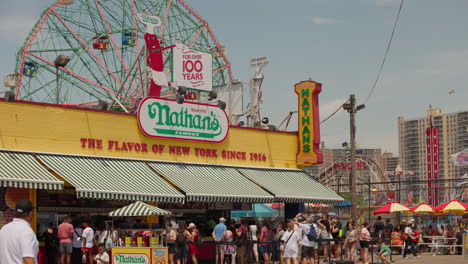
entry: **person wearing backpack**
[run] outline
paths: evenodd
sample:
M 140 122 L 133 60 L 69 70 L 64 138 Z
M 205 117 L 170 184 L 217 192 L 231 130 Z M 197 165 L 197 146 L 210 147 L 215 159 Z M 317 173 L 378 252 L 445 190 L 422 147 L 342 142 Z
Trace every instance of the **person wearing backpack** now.
M 302 262 L 304 264 L 309 263 L 314 264 L 314 244 L 317 238 L 317 234 L 315 228 L 312 224 L 312 218 L 306 218 L 303 213 L 298 213 L 295 218 L 295 223 L 299 226 L 301 230 L 302 242 L 302 252 L 301 250 Z

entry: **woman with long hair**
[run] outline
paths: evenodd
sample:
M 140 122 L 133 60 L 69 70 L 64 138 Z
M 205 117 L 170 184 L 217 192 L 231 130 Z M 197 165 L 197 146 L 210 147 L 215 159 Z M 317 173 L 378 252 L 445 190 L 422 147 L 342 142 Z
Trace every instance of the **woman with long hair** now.
M 197 244 L 199 239 L 199 232 L 194 223 L 190 223 L 188 227 L 188 229 L 190 234 L 189 241 L 190 241 L 189 248 L 189 253 L 191 260 L 193 264 L 198 264 L 197 256 L 198 252 Z
M 279 242 L 280 243 L 279 252 L 279 257 L 280 263 L 283 263 L 284 261 L 284 243 L 282 243 L 282 238 L 285 232 L 285 228 L 286 224 L 284 222 L 280 222 L 277 227 L 276 231 L 275 240 Z
M 356 233 L 354 221 L 349 221 L 348 223 L 346 235 L 345 245 L 345 249 L 347 249 L 349 253 L 349 258 L 351 261 L 355 261 L 355 253 L 357 245 L 357 242 L 359 238 L 357 234 Z
M 264 264 L 270 264 L 271 250 L 271 244 L 270 246 L 271 241 L 270 238 L 272 230 L 271 231 L 270 225 L 267 221 L 263 221 L 262 223 L 262 227 L 260 237 L 260 247 L 264 260 Z
M 361 230 L 360 239 L 361 252 L 360 253 L 361 259 L 363 263 L 368 264 L 368 257 L 370 242 L 372 239 L 369 230 L 369 224 L 366 220 L 366 222 L 364 222 L 363 227 Z
M 320 243 L 323 247 L 324 257 L 325 260 L 329 259 L 329 248 L 330 240 L 329 242 L 331 229 L 330 223 L 328 220 L 328 216 L 327 214 L 323 214 L 323 218 L 317 221 L 318 224 L 320 228 L 320 233 L 318 238 L 322 240 Z
M 232 223 L 228 228 L 223 234 L 221 240 L 224 244 L 222 246 L 222 251 L 224 255 L 224 264 L 226 263 L 229 264 L 233 263 L 232 260 L 235 259 L 236 252 L 237 248 L 235 244 L 234 243 L 236 236 L 236 229 L 235 227 Z
M 254 256 L 255 263 L 259 263 L 258 245 L 257 240 L 258 240 L 257 236 L 258 230 L 257 225 L 256 225 L 254 220 L 252 218 L 249 222 L 250 235 L 249 239 L 252 240 L 252 244 L 253 258 Z
M 187 225 L 183 222 L 178 225 L 179 226 L 177 230 L 176 242 L 177 252 L 177 260 L 178 264 L 184 264 L 188 263 L 189 247 L 189 241 L 191 237 L 190 233 L 187 229 Z
M 334 257 L 334 259 L 340 259 L 341 255 L 341 243 L 339 235 L 340 235 L 341 226 L 339 224 L 337 219 L 335 217 L 331 222 L 331 234 L 334 242 L 332 246 L 331 247 L 332 253 Z
M 295 231 L 294 227 L 294 223 L 295 222 L 291 221 L 287 223 L 287 230 L 282 237 L 281 241 L 282 240 L 284 244 L 284 256 L 286 263 L 286 264 L 290 264 L 292 259 L 294 264 L 298 264 L 298 241 L 301 239 L 302 235 L 301 233 Z
M 165 245 L 168 247 L 169 255 L 169 264 L 175 264 L 174 259 L 176 248 L 175 242 L 176 238 L 176 234 L 175 230 L 172 229 L 172 224 L 169 222 L 165 224 L 165 230 L 163 233 Z

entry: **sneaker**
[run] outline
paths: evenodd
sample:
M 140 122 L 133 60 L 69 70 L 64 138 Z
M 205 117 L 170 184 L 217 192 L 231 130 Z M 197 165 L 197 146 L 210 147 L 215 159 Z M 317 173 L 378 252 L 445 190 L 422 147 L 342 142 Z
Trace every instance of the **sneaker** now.
M 420 258 L 420 256 L 418 255 L 416 256 L 413 257 L 415 258 Z
M 402 258 L 407 259 L 409 258 L 406 256 Z

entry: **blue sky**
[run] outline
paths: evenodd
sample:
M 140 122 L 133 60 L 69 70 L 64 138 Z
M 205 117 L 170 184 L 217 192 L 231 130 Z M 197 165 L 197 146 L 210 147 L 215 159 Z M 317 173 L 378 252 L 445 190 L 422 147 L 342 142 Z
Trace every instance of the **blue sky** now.
M 247 81 L 252 73 L 249 63 L 251 58 L 266 56 L 271 62 L 265 69 L 265 80 L 263 86 L 264 101 L 261 113 L 277 124 L 292 110 L 296 109 L 296 97 L 293 91 L 294 83 L 311 78 L 324 84 L 320 99 L 322 116 L 326 116 L 337 108 L 353 92 L 360 103 L 367 97 L 378 71 L 390 34 L 398 8 L 400 0 L 291 0 L 287 1 L 271 0 L 186 0 L 208 22 L 221 44 L 226 46 L 228 58 L 231 62 L 235 78 Z M 460 0 L 437 1 L 433 0 L 406 0 L 385 68 L 375 91 L 366 105 L 366 109 L 359 112 L 357 117 L 358 133 L 357 142 L 362 147 L 375 147 L 394 152 L 398 151 L 397 116 L 412 118 L 423 116 L 431 103 L 433 107 L 441 107 L 445 113 L 468 109 L 468 36 L 466 29 L 468 22 L 468 1 Z M 54 1 L 42 0 L 1 0 L 0 19 L 0 61 L 0 74 L 10 73 L 14 67 L 16 51 L 43 9 Z M 337 147 L 348 139 L 349 129 L 347 115 L 342 111 L 322 125 L 322 138 L 328 147 Z M 455 94 L 449 94 L 449 90 L 455 90 Z

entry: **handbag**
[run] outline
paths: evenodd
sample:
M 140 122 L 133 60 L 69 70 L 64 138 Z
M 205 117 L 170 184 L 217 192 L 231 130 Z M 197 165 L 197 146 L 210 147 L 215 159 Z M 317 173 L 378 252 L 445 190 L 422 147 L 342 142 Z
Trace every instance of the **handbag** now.
M 402 231 L 400 237 L 402 240 L 406 240 L 405 241 L 409 239 L 409 235 L 407 233 L 403 232 Z
M 288 238 L 285 244 L 286 245 L 287 245 L 289 241 L 293 234 L 294 234 L 295 230 L 293 230 L 293 231 L 289 237 Z

